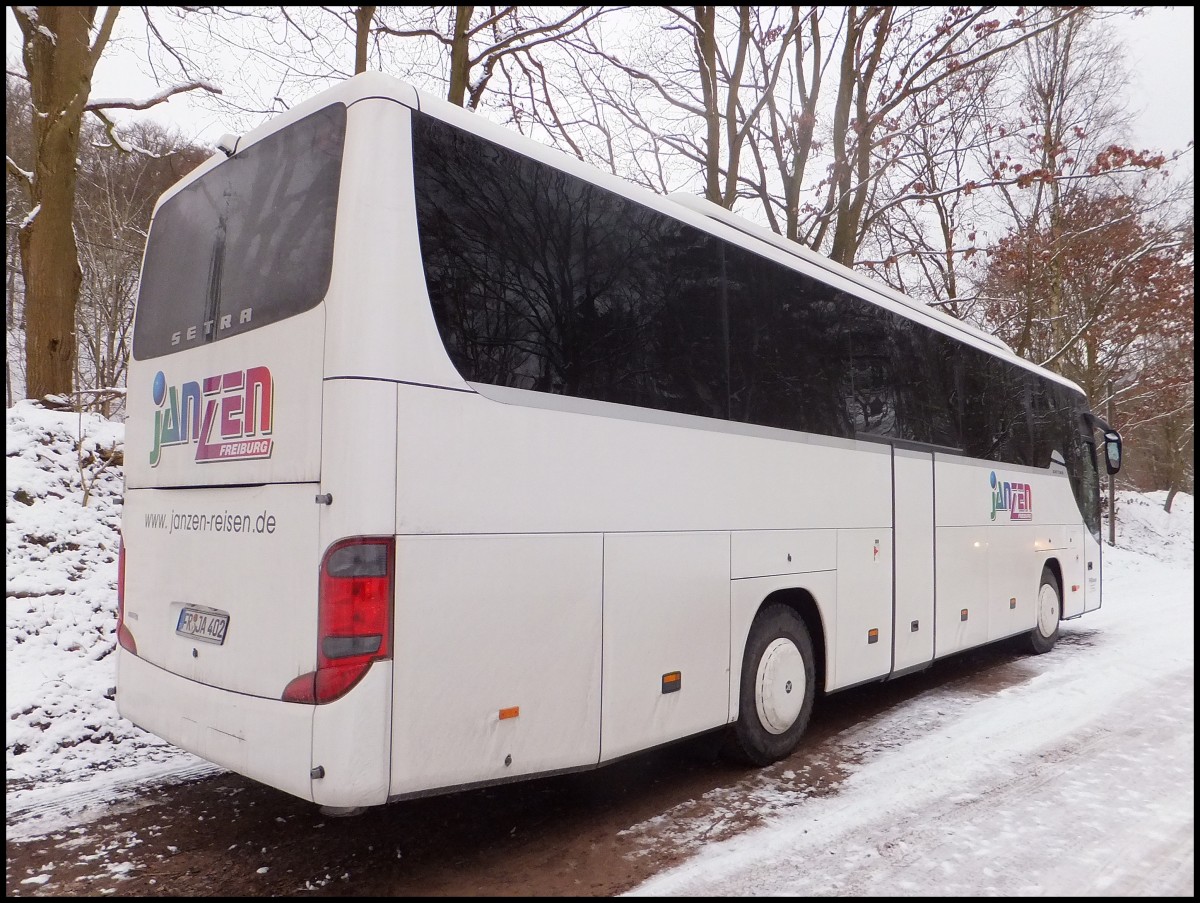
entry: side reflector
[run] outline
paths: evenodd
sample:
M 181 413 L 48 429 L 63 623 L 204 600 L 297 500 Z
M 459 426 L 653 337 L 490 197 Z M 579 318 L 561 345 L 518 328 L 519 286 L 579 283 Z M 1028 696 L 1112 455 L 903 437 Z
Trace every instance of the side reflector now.
M 963 608 L 960 612 L 960 620 L 964 622 L 968 620 L 968 609 Z
M 1011 597 L 1009 601 L 1010 610 L 1015 609 L 1017 605 L 1017 601 L 1015 597 Z
M 878 629 L 870 629 L 868 632 L 868 644 L 874 644 L 878 642 L 879 637 L 879 633 Z
M 518 705 L 517 706 L 500 709 L 498 715 L 500 720 L 505 720 L 519 717 L 520 710 Z
M 681 689 L 681 671 L 676 671 L 667 673 L 662 676 L 662 694 L 677 692 Z

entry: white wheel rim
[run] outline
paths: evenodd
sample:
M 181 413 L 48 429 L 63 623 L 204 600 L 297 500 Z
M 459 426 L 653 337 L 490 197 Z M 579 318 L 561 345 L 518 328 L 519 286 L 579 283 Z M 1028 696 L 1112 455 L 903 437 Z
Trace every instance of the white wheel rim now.
M 806 692 L 806 680 L 803 656 L 791 639 L 777 638 L 770 643 L 762 656 L 758 665 L 756 687 L 756 707 L 760 722 L 767 731 L 773 734 L 783 734 L 794 724 L 802 708 Z
M 1040 589 L 1038 600 L 1038 630 L 1043 637 L 1049 638 L 1056 630 L 1059 618 L 1059 602 L 1058 595 L 1051 584 L 1043 584 Z

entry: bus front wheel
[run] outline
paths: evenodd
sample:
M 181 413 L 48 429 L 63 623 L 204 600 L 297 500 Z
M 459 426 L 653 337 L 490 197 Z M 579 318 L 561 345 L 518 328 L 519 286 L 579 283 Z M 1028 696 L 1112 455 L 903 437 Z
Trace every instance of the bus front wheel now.
M 1027 637 L 1028 647 L 1034 654 L 1042 654 L 1050 651 L 1055 645 L 1059 636 L 1059 625 L 1062 609 L 1061 601 L 1062 595 L 1058 580 L 1050 567 L 1043 569 L 1037 600 L 1037 622 Z
M 726 756 L 741 763 L 764 766 L 788 756 L 798 745 L 811 715 L 815 694 L 815 660 L 812 641 L 805 623 L 794 610 L 782 604 L 772 604 L 758 613 L 749 632 L 741 673 L 739 716 L 730 728 L 725 748 Z

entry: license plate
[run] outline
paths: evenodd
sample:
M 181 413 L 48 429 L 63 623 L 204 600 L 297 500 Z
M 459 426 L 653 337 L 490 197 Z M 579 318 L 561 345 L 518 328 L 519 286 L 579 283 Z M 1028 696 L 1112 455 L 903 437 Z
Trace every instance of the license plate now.
M 229 614 L 213 610 L 205 610 L 192 607 L 185 607 L 181 610 L 176 629 L 176 633 L 199 641 L 216 644 L 223 644 L 228 626 Z

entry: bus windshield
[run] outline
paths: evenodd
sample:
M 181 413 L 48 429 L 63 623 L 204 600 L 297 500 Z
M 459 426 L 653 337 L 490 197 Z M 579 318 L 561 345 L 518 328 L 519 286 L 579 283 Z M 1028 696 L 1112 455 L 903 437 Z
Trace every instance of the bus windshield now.
M 134 357 L 142 360 L 201 345 L 271 323 L 315 307 L 323 299 L 330 279 L 337 199 L 346 121 L 346 106 L 334 103 L 266 137 L 223 162 L 167 200 L 156 213 L 149 236 L 143 268 L 133 346 Z

